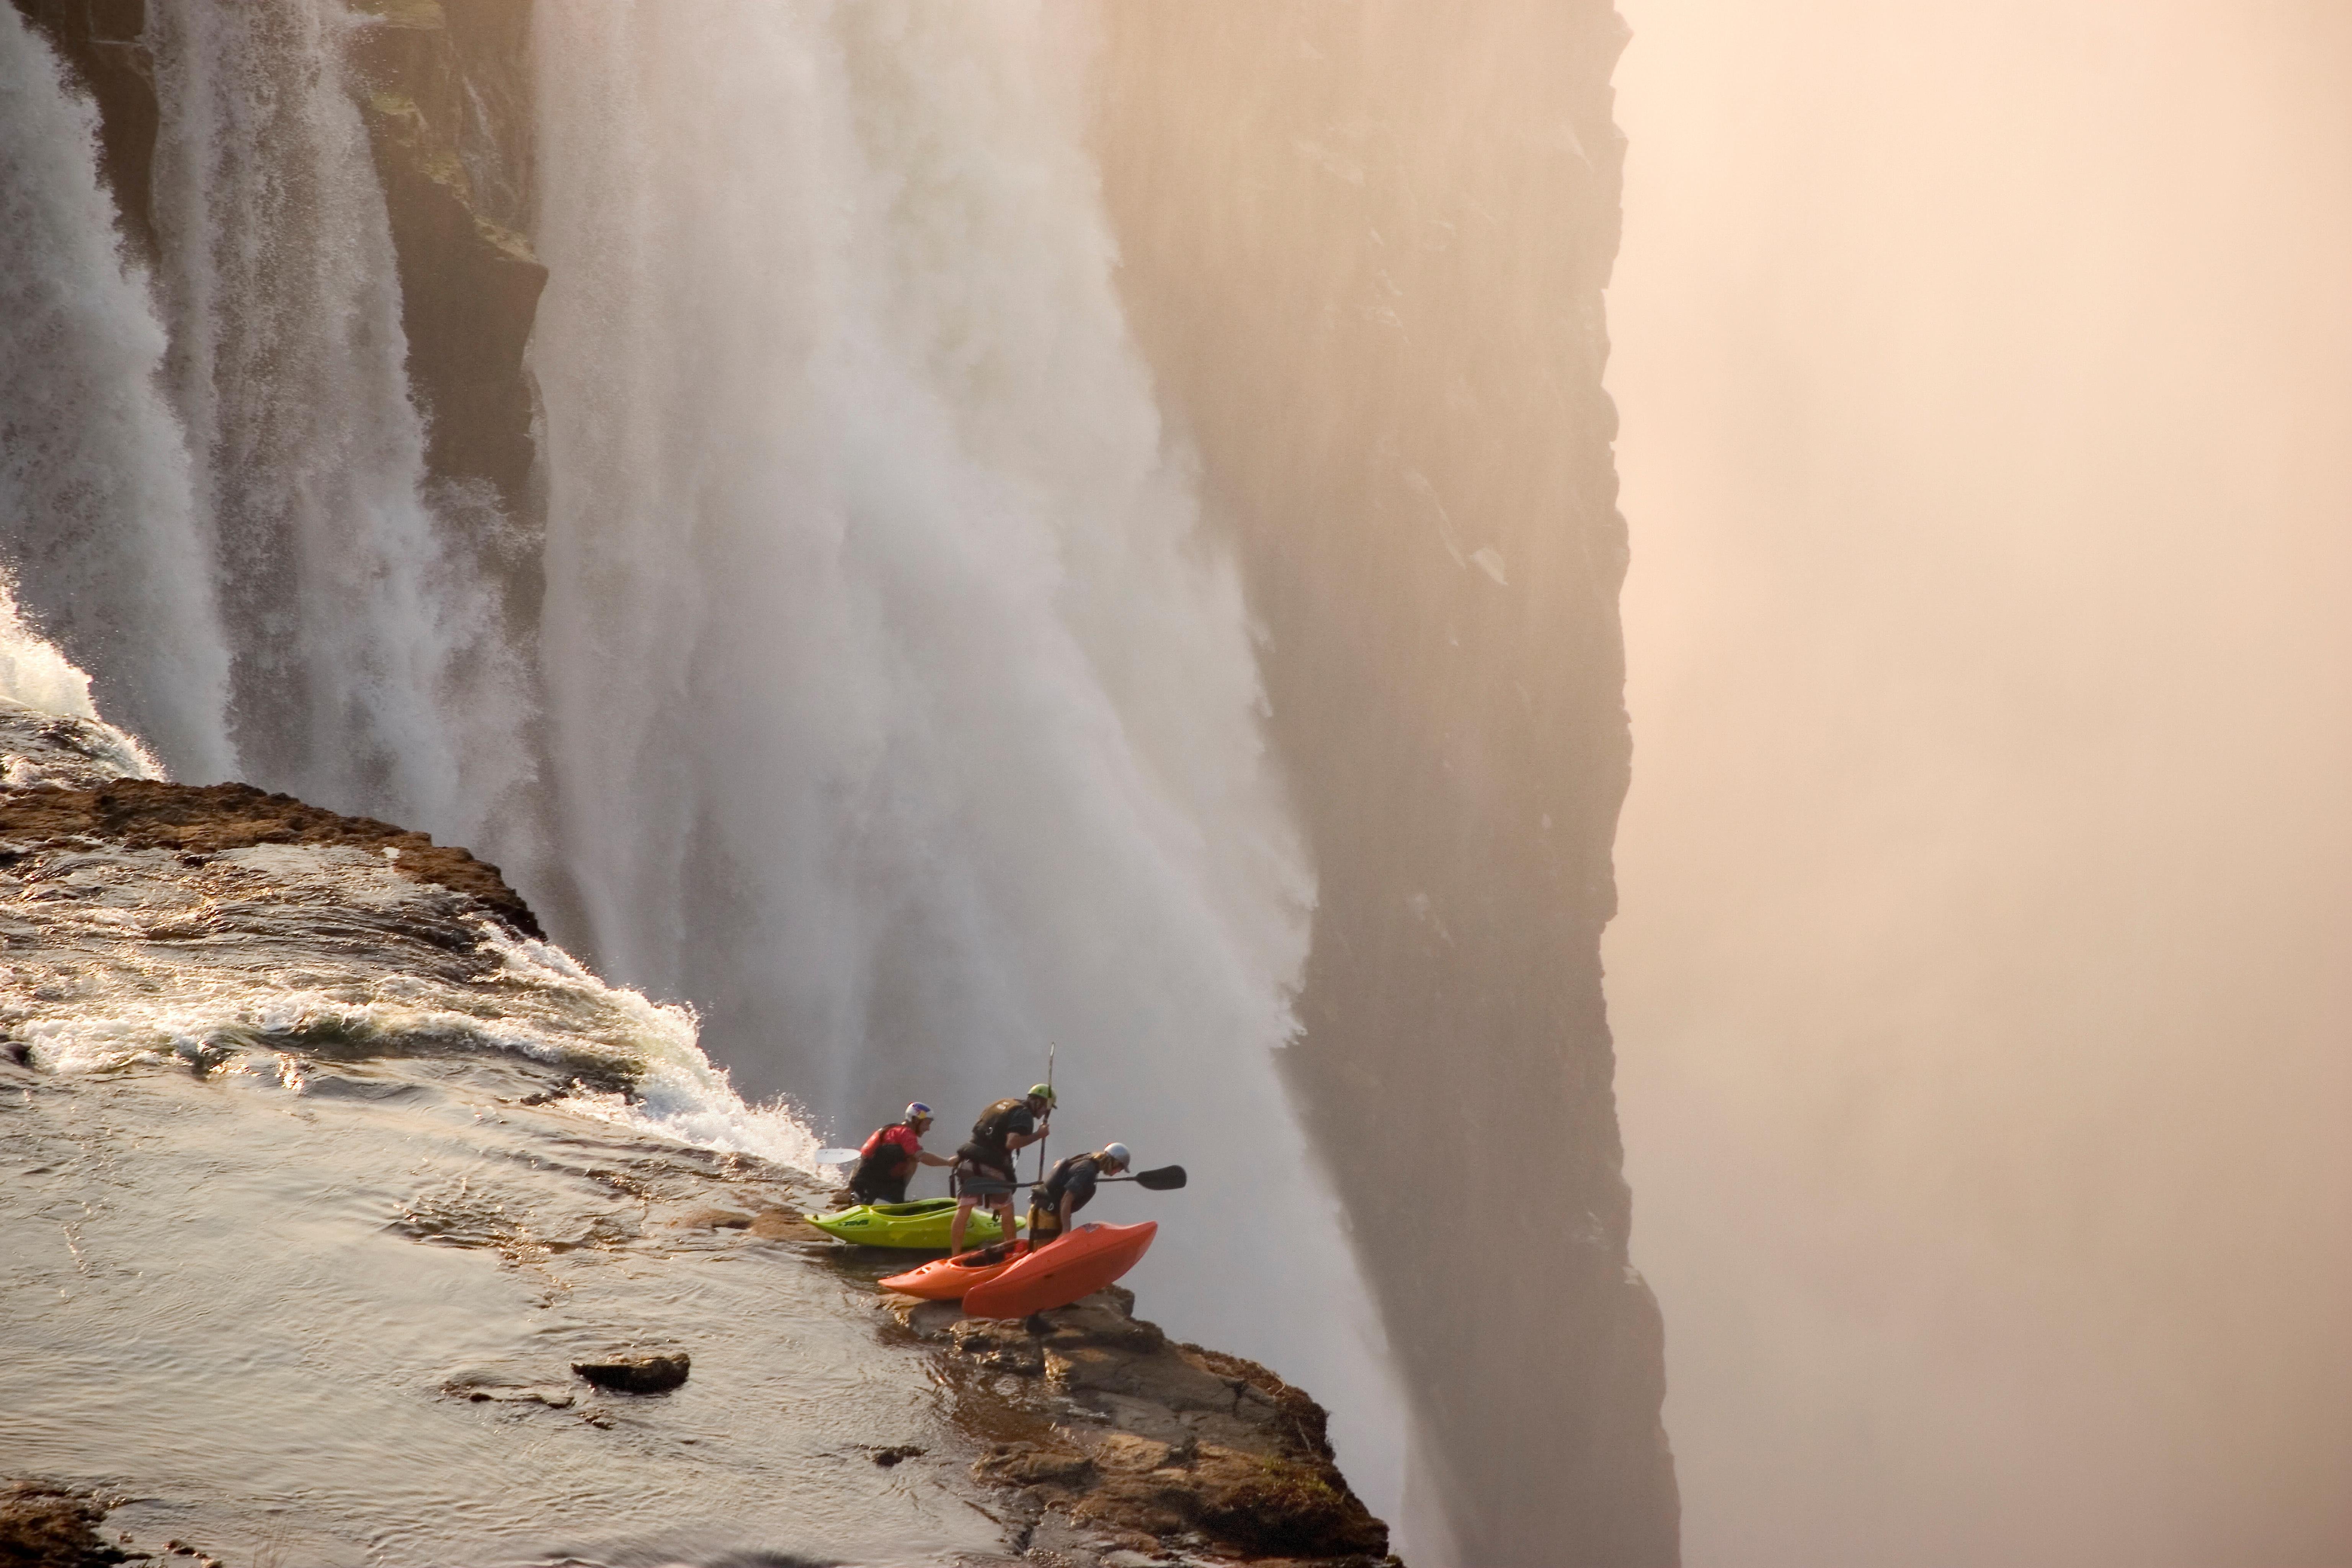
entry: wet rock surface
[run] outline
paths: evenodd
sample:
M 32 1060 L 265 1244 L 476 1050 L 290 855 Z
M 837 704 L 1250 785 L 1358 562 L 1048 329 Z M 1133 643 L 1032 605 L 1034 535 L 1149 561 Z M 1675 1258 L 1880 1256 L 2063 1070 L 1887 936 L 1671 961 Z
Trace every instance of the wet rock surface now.
M 687 1352 L 619 1354 L 598 1360 L 573 1363 L 571 1371 L 597 1387 L 614 1391 L 645 1394 L 665 1393 L 682 1385 L 690 1374 L 691 1358 Z
M 1019 1561 L 1090 1568 L 1095 1564 L 1202 1560 L 1368 1565 L 1387 1562 L 1388 1530 L 1354 1494 L 1334 1462 L 1322 1407 L 1259 1363 L 1169 1339 L 1157 1325 L 1133 1316 L 1133 1294 L 1117 1286 L 1023 1323 L 963 1318 L 957 1304 L 884 1298 L 902 1331 L 940 1347 L 963 1424 L 985 1439 L 971 1475 L 1001 1497 Z
M 396 873 L 409 881 L 441 887 L 474 900 L 483 911 L 520 934 L 537 939 L 544 936 L 528 904 L 506 884 L 497 867 L 481 861 L 461 847 L 436 845 L 429 837 L 368 818 L 346 816 L 238 783 L 199 786 L 121 777 L 89 789 L 16 789 L 0 795 L 0 837 L 16 855 L 51 843 L 79 839 L 100 841 L 131 849 L 164 848 L 201 856 L 264 845 L 355 847 L 384 853 Z
M 0 1568 L 84 1568 L 123 1562 L 128 1554 L 106 1542 L 99 1531 L 107 1510 L 89 1494 L 38 1480 L 20 1480 L 0 1486 Z
M 38 786 L 0 790 L 0 938 L 12 960 L 0 986 L 0 1075 L 62 1117 L 48 1145 L 18 1137 L 27 1175 L 65 1182 L 55 1215 L 22 1216 L 54 1245 L 43 1295 L 121 1287 L 124 1311 L 145 1299 L 127 1258 L 166 1244 L 101 1239 L 163 1205 L 154 1195 L 94 1219 L 79 1197 L 72 1103 L 103 1092 L 127 1120 L 196 1096 L 210 1116 L 267 1115 L 273 1131 L 193 1146 L 255 1153 L 254 1183 L 290 1138 L 284 1199 L 308 1215 L 323 1169 L 354 1160 L 343 1179 L 374 1182 L 389 1157 L 354 1154 L 352 1139 L 394 1138 L 403 1177 L 299 1274 L 331 1279 L 343 1247 L 418 1246 L 490 1272 L 434 1277 L 487 1304 L 467 1324 L 543 1311 L 548 1325 L 455 1365 L 398 1366 L 368 1359 L 394 1342 L 387 1324 L 328 1351 L 369 1365 L 346 1386 L 398 1390 L 373 1418 L 415 1424 L 404 1453 L 475 1442 L 482 1463 L 523 1462 L 499 1434 L 530 1432 L 530 1452 L 565 1455 L 537 1495 L 569 1513 L 581 1476 L 638 1472 L 637 1449 L 656 1442 L 707 1466 L 763 1410 L 798 1432 L 831 1434 L 821 1451 L 835 1460 L 793 1505 L 839 1508 L 823 1528 L 841 1538 L 884 1509 L 939 1535 L 935 1560 L 980 1568 L 1017 1563 L 1066 1568 L 1283 1562 L 1366 1568 L 1385 1560 L 1387 1534 L 1337 1469 L 1318 1405 L 1264 1366 L 1168 1338 L 1118 1287 L 1024 1321 L 964 1319 L 958 1304 L 917 1302 L 879 1288 L 908 1256 L 841 1245 L 801 1217 L 825 1200 L 814 1177 L 758 1157 L 655 1141 L 577 1113 L 594 1072 L 598 1033 L 618 1028 L 590 979 L 500 952 L 483 922 L 536 930 L 495 868 L 420 836 L 235 784 L 194 788 L 121 777 L 58 788 L 56 769 L 105 760 L 102 734 L 37 725 L 18 736 L 0 713 L 0 739 L 47 772 Z M 1 1507 L 0 1566 L 215 1560 L 177 1537 L 142 1552 L 107 1521 L 104 1500 L 61 1484 L 19 1483 Z M 666 1470 L 670 1518 L 701 1520 L 721 1497 L 729 1529 L 772 1498 L 774 1471 L 762 1462 L 713 1482 L 693 1468 Z M 216 1479 L 213 1499 L 141 1500 L 118 1517 L 142 1532 L 256 1526 Z M 119 1441 L 75 1461 L 73 1485 L 142 1469 Z M 283 1527 L 328 1550 L 363 1522 L 309 1512 Z M 283 993 L 298 973 L 314 1016 L 276 1019 L 244 1010 Z M 436 1166 L 415 1141 L 438 1105 L 454 1120 Z M 218 1325 L 242 1343 L 254 1320 L 250 1302 Z M 865 1392 L 893 1377 L 906 1397 L 875 1406 Z M 58 1063 L 104 1066 L 87 1090 Z M 215 989 L 237 1005 L 216 1019 L 200 1005 Z M 467 1485 L 436 1470 L 418 1496 Z M 281 1421 L 290 1388 L 266 1402 Z M 125 1179 L 110 1139 L 110 1183 Z

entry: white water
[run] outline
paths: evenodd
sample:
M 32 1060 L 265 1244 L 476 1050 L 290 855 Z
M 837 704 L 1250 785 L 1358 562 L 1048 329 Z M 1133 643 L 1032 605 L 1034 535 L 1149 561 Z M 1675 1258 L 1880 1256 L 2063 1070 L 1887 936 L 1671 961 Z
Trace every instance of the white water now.
M 1081 55 L 1040 6 L 636 7 L 616 2 L 539 8 L 542 255 L 553 270 L 532 350 L 547 405 L 551 505 L 544 644 L 563 856 L 580 880 L 593 951 L 621 978 L 702 1005 L 713 1049 L 756 1088 L 790 1089 L 846 1135 L 916 1095 L 943 1106 L 951 1133 L 983 1103 L 1044 1075 L 1049 1041 L 1060 1045 L 1058 1150 L 1123 1137 L 1146 1164 L 1183 1161 L 1196 1179 L 1182 1195 L 1108 1197 L 1106 1217 L 1168 1221 L 1135 1284 L 1171 1331 L 1266 1360 L 1334 1405 L 1343 1463 L 1379 1511 L 1399 1500 L 1402 1415 L 1333 1200 L 1311 1169 L 1273 1070 L 1307 944 L 1312 879 L 1263 747 L 1260 685 L 1233 568 L 1204 539 L 1110 289 L 1110 246 L 1076 120 Z
M 466 539 L 501 525 L 478 500 L 427 491 L 422 420 L 408 390 L 399 286 L 382 195 L 342 58 L 352 18 L 331 0 L 188 0 L 150 10 L 162 120 L 153 175 L 163 284 L 173 328 L 173 376 L 216 535 L 221 595 L 235 642 L 235 730 L 254 778 L 337 808 L 388 815 L 457 843 L 514 842 L 525 833 L 517 795 L 529 781 L 526 677 L 501 625 L 499 600 Z
M 47 627 L 102 674 L 110 706 L 188 778 L 213 779 L 235 771 L 225 721 L 229 661 L 215 606 L 187 449 L 157 382 L 166 346 L 142 274 L 121 256 L 111 199 L 98 181 L 93 108 L 65 89 L 55 56 L 12 8 L 0 16 L 0 523 L 10 542 L 7 565 L 47 609 Z M 41 710 L 92 719 L 88 676 L 21 626 L 12 588 L 0 631 L 0 682 L 9 698 Z
M 702 1009 L 712 1050 L 757 1091 L 790 1089 L 846 1132 L 919 1093 L 961 1120 L 1043 1074 L 1048 1042 L 1060 1045 L 1058 1152 L 1117 1138 L 1195 1173 L 1182 1194 L 1107 1194 L 1098 1213 L 1170 1222 L 1135 1283 L 1171 1331 L 1265 1360 L 1333 1405 L 1342 1462 L 1378 1511 L 1397 1506 L 1403 1411 L 1331 1196 L 1311 1167 L 1273 1070 L 1306 949 L 1313 882 L 1259 733 L 1263 699 L 1234 573 L 1204 540 L 1110 289 L 1111 250 L 1076 122 L 1083 54 L 1036 6 L 727 9 L 573 4 L 539 8 L 546 297 L 533 353 L 548 396 L 549 590 L 542 637 L 561 854 L 580 886 L 587 943 L 620 979 Z M 9 68 L 39 64 L 48 121 L 5 120 L 71 177 L 64 226 L 31 260 L 120 284 L 99 321 L 128 347 L 36 346 L 111 376 L 121 434 L 81 471 L 159 476 L 75 537 L 100 563 L 58 587 L 91 626 L 154 643 L 145 664 L 110 642 L 90 667 L 159 732 L 184 773 L 228 771 L 222 695 L 247 777 L 532 861 L 530 666 L 478 557 L 488 509 L 427 484 L 387 220 L 341 49 L 352 21 L 332 0 L 191 0 L 150 11 L 163 121 L 153 175 L 168 360 L 138 274 L 123 269 L 90 167 L 90 124 L 11 16 Z M 641 1033 L 667 1043 L 628 1116 L 706 1145 L 791 1153 L 798 1130 L 745 1108 L 678 1016 L 653 1008 Z M 373 994 L 309 997 L 287 1018 L 241 1013 L 230 980 L 185 1016 L 126 1018 L 125 1041 L 302 1028 L 432 1033 L 448 1009 Z M 80 405 L 42 410 L 12 376 L 8 418 L 66 433 L 104 427 Z M 229 636 L 210 633 L 205 550 Z M 180 424 L 153 392 L 161 363 Z

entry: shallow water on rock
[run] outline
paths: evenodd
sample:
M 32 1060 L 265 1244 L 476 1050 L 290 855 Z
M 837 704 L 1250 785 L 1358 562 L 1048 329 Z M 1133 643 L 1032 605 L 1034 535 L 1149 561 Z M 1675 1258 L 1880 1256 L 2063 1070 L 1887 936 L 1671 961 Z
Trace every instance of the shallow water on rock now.
M 205 1078 L 163 1064 L 78 1079 L 0 1068 L 0 1345 L 10 1469 L 113 1486 L 137 1498 L 109 1523 L 148 1546 L 184 1538 L 235 1563 L 645 1563 L 761 1553 L 816 1561 L 930 1563 L 999 1545 L 1001 1530 L 962 1495 L 971 1447 L 948 1426 L 944 1396 L 926 1352 L 885 1343 L 870 1288 L 818 1262 L 812 1244 L 677 1226 L 680 1212 L 717 1203 L 741 1212 L 795 1203 L 798 1182 L 755 1161 L 663 1145 L 565 1113 L 498 1103 L 522 1075 L 498 1062 L 427 1059 L 311 1064 L 299 1090 L 254 1072 Z M 570 1373 L 571 1363 L 624 1347 L 688 1350 L 693 1373 L 674 1394 L 602 1394 Z M 874 1452 L 912 1446 L 924 1453 L 884 1468 Z
M 755 1231 L 696 1224 L 697 1211 L 798 1212 L 818 1194 L 814 1178 L 766 1153 L 814 1144 L 786 1116 L 743 1107 L 698 1051 L 690 1016 L 603 985 L 554 950 L 497 929 L 457 895 L 401 880 L 380 855 L 268 846 L 207 857 L 51 843 L 0 851 L 0 1473 L 43 1475 L 129 1498 L 106 1525 L 151 1552 L 175 1539 L 243 1565 L 937 1563 L 1002 1553 L 1004 1534 L 969 1479 L 977 1443 L 956 1431 L 936 1360 L 893 1330 L 862 1267 L 774 1213 Z M 690 1352 L 688 1381 L 662 1395 L 596 1391 L 570 1366 L 629 1348 Z

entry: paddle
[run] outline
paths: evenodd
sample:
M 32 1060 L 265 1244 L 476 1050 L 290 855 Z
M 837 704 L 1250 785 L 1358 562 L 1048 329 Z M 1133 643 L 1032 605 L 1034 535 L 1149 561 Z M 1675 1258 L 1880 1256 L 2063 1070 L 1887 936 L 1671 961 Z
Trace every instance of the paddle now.
M 861 1159 L 861 1151 L 855 1149 L 820 1149 L 814 1155 L 815 1162 L 820 1164 L 829 1165 L 845 1163 Z
M 1038 1181 L 1042 1183 L 1046 1175 L 1046 1143 L 1050 1131 L 1050 1118 L 1055 1106 L 1052 1092 L 1057 1042 L 1049 1041 L 1049 1067 L 1046 1083 L 1048 1093 L 1048 1104 L 1045 1131 L 1040 1135 L 1038 1156 Z
M 1181 1165 L 1172 1165 L 1125 1175 L 1099 1177 L 1098 1182 L 1135 1182 L 1148 1190 L 1160 1191 L 1181 1189 L 1187 1185 L 1187 1173 Z M 1022 1188 L 1042 1186 L 1042 1183 L 1024 1184 L 972 1178 L 962 1183 L 964 1192 L 979 1194 L 1007 1194 Z

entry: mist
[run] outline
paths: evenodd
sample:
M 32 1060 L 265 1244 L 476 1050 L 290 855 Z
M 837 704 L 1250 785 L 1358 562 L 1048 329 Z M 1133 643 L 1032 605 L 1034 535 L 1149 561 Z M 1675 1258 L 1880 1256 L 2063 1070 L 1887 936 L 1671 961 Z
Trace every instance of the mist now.
M 1635 762 L 1617 848 L 1622 911 L 1604 944 L 1639 1263 L 1667 1321 L 1668 1403 L 1692 1564 L 2287 1564 L 2352 1561 L 2351 1212 L 2352 954 L 2352 668 L 2344 626 L 2352 578 L 2352 19 L 2313 5 L 1626 3 L 1635 37 L 1615 77 L 1628 147 L 1624 246 L 1609 300 L 1632 564 L 1623 600 Z

